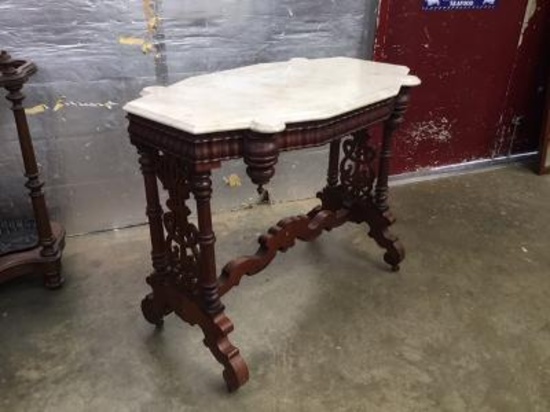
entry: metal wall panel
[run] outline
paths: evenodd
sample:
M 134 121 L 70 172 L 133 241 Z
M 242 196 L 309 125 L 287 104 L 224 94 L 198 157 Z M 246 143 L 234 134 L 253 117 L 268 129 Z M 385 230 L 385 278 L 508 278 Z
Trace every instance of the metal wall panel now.
M 144 199 L 134 148 L 128 143 L 124 114 L 121 108 L 125 102 L 136 97 L 144 86 L 181 80 L 189 76 L 256 63 L 283 60 L 293 57 L 368 56 L 372 46 L 376 17 L 377 0 L 207 0 L 63 0 L 40 2 L 29 0 L 3 0 L 0 4 L 0 47 L 16 56 L 33 60 L 40 69 L 26 89 L 29 118 L 38 157 L 43 168 L 51 214 L 66 225 L 69 233 L 82 233 L 144 222 Z M 22 166 L 13 122 L 6 101 L 1 101 L 0 109 L 0 215 L 19 215 L 31 213 L 23 186 Z M 321 186 L 324 179 L 326 154 L 323 149 L 284 155 L 278 167 L 279 171 L 272 185 L 274 200 L 283 201 L 306 197 L 314 193 L 310 188 Z M 239 208 L 256 195 L 240 162 L 230 162 L 214 176 L 216 210 Z M 234 188 L 226 187 L 223 177 L 233 173 L 241 177 L 244 185 Z M 300 168 L 299 178 L 292 172 Z

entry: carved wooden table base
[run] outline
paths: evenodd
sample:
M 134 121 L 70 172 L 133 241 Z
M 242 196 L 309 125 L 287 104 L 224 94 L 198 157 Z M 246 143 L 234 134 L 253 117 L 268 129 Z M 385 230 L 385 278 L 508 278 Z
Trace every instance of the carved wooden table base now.
M 148 321 L 156 325 L 162 325 L 164 317 L 173 312 L 188 324 L 200 326 L 205 336 L 204 343 L 224 368 L 223 376 L 230 391 L 236 390 L 249 379 L 248 369 L 238 350 L 227 338 L 234 326 L 226 315 L 220 298 L 239 283 L 243 276 L 252 276 L 263 270 L 279 252 L 286 252 L 297 240 L 312 241 L 324 231 L 329 231 L 347 222 L 367 223 L 370 229 L 368 233 L 385 251 L 384 260 L 396 271 L 406 254 L 398 239 L 388 230 L 395 220 L 388 208 L 388 177 L 393 133 L 402 120 L 408 101 L 408 87 L 403 87 L 397 97 L 329 120 L 291 125 L 284 132 L 268 135 L 247 131 L 230 132 L 196 136 L 129 114 L 131 142 L 138 148 L 145 185 L 152 246 L 153 273 L 146 279 L 153 291 L 142 302 L 143 314 Z M 279 151 L 331 144 L 327 185 L 318 195 L 322 204 L 307 214 L 281 220 L 259 239 L 259 248 L 255 254 L 238 258 L 228 263 L 217 277 L 210 201 L 212 194 L 211 170 L 220 166 L 223 160 L 242 157 L 248 166 L 247 172 L 256 185 L 265 185 L 274 174 Z M 378 122 L 385 124 L 381 148 L 376 148 L 367 130 Z M 187 205 L 192 195 L 196 199 L 198 226 L 190 222 L 190 210 Z M 165 210 L 160 206 L 158 181 L 169 194 Z

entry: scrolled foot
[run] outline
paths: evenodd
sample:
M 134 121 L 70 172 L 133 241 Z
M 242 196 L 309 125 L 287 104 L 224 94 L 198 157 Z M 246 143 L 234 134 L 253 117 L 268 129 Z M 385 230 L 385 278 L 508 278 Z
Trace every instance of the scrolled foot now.
M 249 378 L 249 373 L 248 368 L 242 357 L 239 355 L 228 360 L 228 364 L 224 367 L 223 375 L 227 388 L 229 392 L 233 392 L 237 390 L 247 382 Z
M 405 259 L 405 250 L 398 238 L 390 231 L 390 227 L 395 223 L 395 219 L 389 210 L 383 212 L 378 208 L 369 200 L 365 202 L 359 203 L 353 211 L 353 215 L 352 221 L 359 223 L 365 222 L 369 227 L 368 235 L 382 248 L 386 250 L 384 257 L 384 261 L 391 266 L 392 271 L 398 271 L 400 263 Z
M 249 377 L 249 373 L 248 368 L 237 347 L 232 344 L 228 337 L 234 328 L 233 324 L 229 318 L 222 312 L 215 314 L 207 313 L 198 301 L 186 295 L 175 295 L 176 301 L 172 301 L 174 306 L 174 312 L 183 320 L 192 325 L 198 325 L 203 332 L 204 336 L 203 342 L 210 351 L 214 357 L 223 367 L 223 377 L 229 392 L 234 392 L 248 381 Z
M 237 347 L 230 342 L 227 335 L 233 330 L 233 323 L 222 313 L 213 317 L 208 325 L 203 324 L 201 326 L 205 334 L 204 344 L 208 347 L 218 362 L 222 364 L 224 368 L 223 375 L 227 388 L 229 392 L 234 392 L 247 382 L 249 378 L 249 370 Z
M 392 271 L 396 272 L 400 270 L 399 264 L 404 260 L 405 256 L 405 250 L 403 246 L 397 237 L 390 232 L 387 228 L 383 233 L 382 238 L 380 242 L 381 246 L 385 248 L 386 252 L 384 255 L 384 261 L 391 266 Z
M 384 261 L 391 266 L 391 271 L 396 272 L 400 270 L 400 263 L 405 259 L 405 251 L 403 246 L 397 237 L 394 235 L 386 228 L 385 230 L 377 231 L 370 230 L 369 236 L 374 239 L 379 246 L 387 250 L 384 256 Z
M 155 298 L 153 293 L 150 293 L 142 300 L 141 305 L 142 312 L 145 319 L 150 323 L 158 327 L 162 327 L 163 323 L 164 323 L 163 319 L 167 312 L 165 306 L 159 303 Z

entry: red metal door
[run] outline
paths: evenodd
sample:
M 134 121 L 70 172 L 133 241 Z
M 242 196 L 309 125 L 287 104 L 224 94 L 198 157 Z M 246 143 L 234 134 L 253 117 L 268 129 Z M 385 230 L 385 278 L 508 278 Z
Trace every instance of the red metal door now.
M 394 166 L 395 173 L 508 155 L 536 149 L 540 123 L 545 69 L 549 48 L 550 1 L 544 0 L 501 0 L 496 8 L 483 10 L 427 11 L 422 9 L 425 0 L 381 0 L 379 20 L 374 55 L 376 60 L 408 65 L 424 84 L 413 93 L 413 102 L 397 142 Z

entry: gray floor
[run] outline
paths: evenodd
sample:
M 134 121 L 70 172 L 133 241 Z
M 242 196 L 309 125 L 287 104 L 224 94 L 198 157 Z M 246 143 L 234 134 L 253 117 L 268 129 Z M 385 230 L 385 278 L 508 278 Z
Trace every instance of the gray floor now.
M 228 295 L 225 303 L 237 329 L 231 336 L 249 363 L 252 380 L 235 395 L 225 393 L 220 368 L 201 343 L 201 333 L 170 316 L 159 333 L 142 319 L 138 303 L 147 290 L 142 278 L 149 269 L 146 227 L 69 239 L 64 260 L 67 285 L 59 292 L 41 290 L 38 280 L 19 280 L 0 286 L 0 411 L 445 411 L 550 411 L 550 177 L 538 177 L 518 167 L 396 187 L 392 197 L 395 213 L 401 218 L 395 228 L 408 248 L 408 257 L 400 273 L 390 273 L 381 262 L 381 253 L 366 236 L 365 228 L 351 225 L 335 230 L 311 244 L 301 244 L 278 260 L 263 273 L 245 281 Z M 216 216 L 220 262 L 254 249 L 257 234 L 280 217 L 307 210 L 314 201 L 278 205 Z

